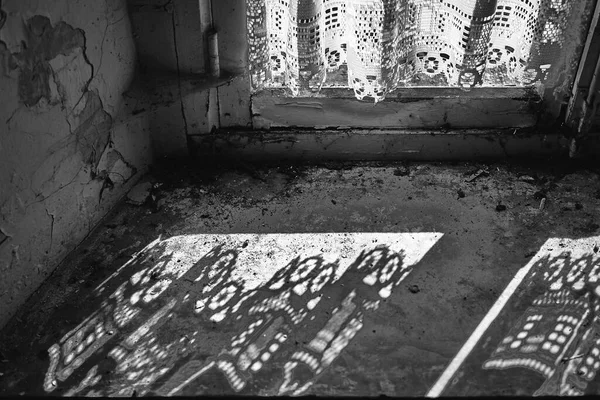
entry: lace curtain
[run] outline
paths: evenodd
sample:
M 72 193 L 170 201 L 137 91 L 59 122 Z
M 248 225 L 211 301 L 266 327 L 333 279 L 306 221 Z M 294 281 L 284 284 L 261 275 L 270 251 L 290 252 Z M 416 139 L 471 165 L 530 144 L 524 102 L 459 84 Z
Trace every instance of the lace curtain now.
M 351 87 L 358 99 L 373 98 L 377 103 L 398 86 L 526 86 L 545 81 L 564 48 L 570 45 L 570 31 L 584 31 L 590 0 L 247 0 L 250 71 L 254 90 L 273 88 L 288 88 L 292 95 L 318 91 L 324 87 Z

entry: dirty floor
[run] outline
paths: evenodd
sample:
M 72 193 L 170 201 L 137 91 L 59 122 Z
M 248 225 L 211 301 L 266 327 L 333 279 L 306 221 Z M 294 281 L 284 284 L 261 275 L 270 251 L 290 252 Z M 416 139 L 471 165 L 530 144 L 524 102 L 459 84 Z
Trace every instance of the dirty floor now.
M 0 333 L 0 395 L 110 395 L 287 394 L 394 396 L 578 394 L 598 392 L 596 372 L 600 369 L 600 253 L 600 179 L 597 171 L 549 163 L 544 166 L 497 164 L 353 164 L 264 167 L 242 164 L 230 169 L 190 165 L 158 167 L 127 203 L 123 202 L 65 261 Z

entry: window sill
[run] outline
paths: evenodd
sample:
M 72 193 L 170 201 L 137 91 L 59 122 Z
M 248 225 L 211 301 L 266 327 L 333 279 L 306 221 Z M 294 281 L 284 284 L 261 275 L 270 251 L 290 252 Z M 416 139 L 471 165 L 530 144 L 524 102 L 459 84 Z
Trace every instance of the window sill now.
M 484 87 L 470 88 L 448 87 L 409 87 L 399 88 L 389 93 L 383 102 L 403 102 L 407 99 L 459 98 L 469 99 L 488 98 L 527 99 L 533 101 L 539 101 L 542 96 L 539 88 L 532 86 L 530 87 Z M 356 99 L 353 90 L 348 88 L 335 88 L 331 87 L 322 89 L 318 92 L 312 92 L 306 91 L 301 93 L 297 96 L 293 96 L 288 89 L 280 88 L 263 89 L 253 94 L 258 97 L 265 96 L 272 96 L 286 98 L 317 98 Z M 363 100 L 364 103 L 373 103 L 373 101 Z
M 463 128 L 468 129 L 522 128 L 534 126 L 537 122 L 542 103 L 541 97 L 534 88 L 475 88 L 468 91 L 458 88 L 440 88 L 422 87 L 399 89 L 383 101 L 378 103 L 356 100 L 351 89 L 324 89 L 318 95 L 309 97 L 288 97 L 283 90 L 276 89 L 259 91 L 252 96 L 252 105 L 253 127 L 260 130 L 295 127 L 329 128 L 334 129 L 344 128 L 417 129 Z

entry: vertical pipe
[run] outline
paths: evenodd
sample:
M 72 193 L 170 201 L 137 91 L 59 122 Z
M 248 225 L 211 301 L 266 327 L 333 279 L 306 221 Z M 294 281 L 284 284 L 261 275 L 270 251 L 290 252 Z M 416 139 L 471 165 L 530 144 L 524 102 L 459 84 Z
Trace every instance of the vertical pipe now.
M 212 29 L 213 23 L 212 17 L 212 13 L 211 0 L 199 0 L 200 21 L 202 32 L 205 33 Z
M 214 23 L 212 13 L 212 0 L 199 0 L 200 21 L 205 48 L 208 55 L 208 59 L 206 63 L 206 67 L 209 75 L 216 77 L 220 76 L 220 70 L 218 48 L 218 35 L 214 28 Z
M 220 72 L 218 52 L 218 37 L 214 28 L 212 9 L 212 0 L 199 0 L 200 21 L 203 40 L 203 47 L 205 56 L 205 69 L 208 76 L 219 76 Z M 206 131 L 202 133 L 211 133 L 215 130 L 220 128 L 220 120 L 218 90 L 215 86 L 209 89 L 209 95 L 207 100 L 206 125 Z
M 209 65 L 209 71 L 211 76 L 216 77 L 220 77 L 220 68 L 218 46 L 218 36 L 217 32 L 213 29 L 208 34 L 208 43 Z

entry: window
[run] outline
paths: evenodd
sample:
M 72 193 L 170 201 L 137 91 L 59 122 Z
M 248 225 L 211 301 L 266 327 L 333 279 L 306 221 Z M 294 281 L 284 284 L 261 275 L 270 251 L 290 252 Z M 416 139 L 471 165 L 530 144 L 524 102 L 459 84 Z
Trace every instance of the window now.
M 530 126 L 536 122 L 539 102 L 545 98 L 557 98 L 569 92 L 593 11 L 594 1 L 529 0 L 293 0 L 284 3 L 274 0 L 247 0 L 250 71 L 255 104 L 260 108 L 262 104 L 286 104 L 290 110 L 304 98 L 318 99 L 319 104 L 348 105 L 357 99 L 371 102 L 369 111 L 382 116 L 363 119 L 358 126 L 387 127 L 422 127 L 446 125 L 472 127 Z M 342 125 L 346 113 L 340 109 L 337 118 L 321 118 L 322 125 Z M 292 37 L 289 33 L 293 29 L 314 31 L 314 38 Z M 407 102 L 418 99 L 429 106 L 422 107 Z M 360 106 L 352 105 L 354 111 L 361 110 Z M 479 120 L 469 122 L 468 115 Z M 384 100 L 384 105 L 371 106 Z M 432 108 L 433 103 L 445 105 Z M 304 110 L 311 108 L 303 103 Z

